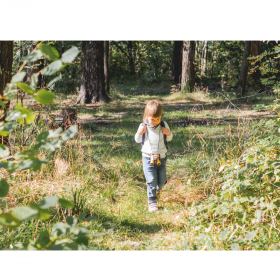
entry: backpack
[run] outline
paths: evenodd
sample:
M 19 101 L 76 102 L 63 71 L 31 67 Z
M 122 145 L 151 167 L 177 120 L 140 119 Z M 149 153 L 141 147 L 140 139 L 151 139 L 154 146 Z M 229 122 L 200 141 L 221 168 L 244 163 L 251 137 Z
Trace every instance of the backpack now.
M 164 135 L 164 143 L 166 147 L 167 151 L 168 150 L 167 141 L 167 137 L 168 136 Z M 145 139 L 145 134 L 147 133 L 143 133 L 142 136 L 142 140 L 141 144 L 143 147 Z M 161 127 L 165 127 L 165 125 L 164 121 L 161 121 L 160 123 Z M 145 126 L 144 122 L 143 124 L 142 122 L 142 126 Z

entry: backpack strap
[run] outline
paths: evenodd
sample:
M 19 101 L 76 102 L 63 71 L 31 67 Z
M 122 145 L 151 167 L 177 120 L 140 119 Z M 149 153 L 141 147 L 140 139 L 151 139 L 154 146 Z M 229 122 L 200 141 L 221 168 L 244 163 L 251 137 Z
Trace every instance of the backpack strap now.
M 145 133 L 143 133 L 142 136 L 142 140 L 141 145 L 143 146 L 144 145 L 145 137 Z M 140 124 L 142 124 L 142 126 L 145 126 L 144 122 Z
M 166 147 L 167 151 L 168 150 L 167 141 L 167 136 L 166 135 L 162 135 L 164 136 L 164 143 Z M 142 140 L 141 145 L 143 146 L 144 145 L 145 137 L 145 133 L 143 133 L 142 136 Z M 165 125 L 164 121 L 161 121 L 160 123 L 161 127 L 165 127 Z M 146 124 L 142 123 L 141 122 L 142 126 L 146 126 L 144 125 Z
M 163 137 L 164 135 L 164 143 L 166 147 L 167 151 L 168 150 L 167 141 L 167 137 L 164 133 Z M 165 125 L 164 121 L 161 121 L 160 123 L 161 127 L 165 127 Z

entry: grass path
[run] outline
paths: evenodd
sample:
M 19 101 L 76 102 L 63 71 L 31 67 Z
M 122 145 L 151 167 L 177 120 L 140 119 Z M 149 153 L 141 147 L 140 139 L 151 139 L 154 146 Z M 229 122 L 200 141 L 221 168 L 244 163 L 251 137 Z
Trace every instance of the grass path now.
M 269 117 L 268 112 L 256 112 L 249 103 L 234 107 L 227 101 L 211 98 L 200 92 L 183 96 L 180 92 L 143 95 L 134 96 L 134 89 L 115 88 L 111 93 L 113 100 L 109 105 L 75 106 L 81 126 L 81 130 L 75 140 L 69 141 L 61 150 L 49 155 L 50 163 L 40 172 L 32 177 L 23 175 L 13 188 L 13 193 L 19 204 L 32 198 L 37 200 L 46 195 L 58 195 L 73 200 L 73 192 L 80 195 L 76 205 L 78 209 L 76 213 L 84 212 L 97 218 L 92 221 L 83 223 L 90 227 L 90 249 L 105 250 L 184 250 L 187 244 L 193 243 L 192 236 L 195 226 L 188 223 L 188 217 L 194 214 L 189 206 L 202 200 L 213 190 L 213 174 L 218 171 L 217 159 L 237 151 L 240 139 L 247 133 L 242 127 L 242 122 L 251 122 L 255 119 Z M 167 121 L 174 135 L 173 139 L 169 144 L 169 151 L 167 163 L 167 172 L 168 184 L 164 187 L 159 204 L 160 211 L 156 213 L 148 213 L 145 178 L 142 170 L 141 153 L 141 145 L 134 142 L 134 136 L 140 123 L 146 102 L 152 99 L 160 99 L 163 103 L 164 114 L 162 119 Z M 52 113 L 57 114 L 62 108 L 69 107 L 71 100 L 61 100 L 52 107 Z M 52 218 L 63 220 L 64 216 L 59 212 Z M 203 120 L 208 120 L 208 125 L 200 123 Z M 25 184 L 30 187 L 18 189 Z M 188 123 L 189 119 L 198 122 Z

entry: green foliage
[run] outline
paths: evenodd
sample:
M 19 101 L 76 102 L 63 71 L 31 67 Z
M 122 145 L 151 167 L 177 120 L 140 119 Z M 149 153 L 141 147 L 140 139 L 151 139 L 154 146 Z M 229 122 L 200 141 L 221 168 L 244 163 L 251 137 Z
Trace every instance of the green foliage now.
M 275 95 L 276 93 L 279 97 L 280 81 L 279 59 L 279 57 L 280 46 L 278 43 L 277 45 L 273 47 L 268 50 L 266 50 L 259 55 L 258 56 L 249 58 L 250 61 L 253 66 L 250 71 L 250 74 L 254 73 L 255 71 L 259 70 L 262 76 L 260 80 L 263 86 L 273 87 L 272 88 Z
M 39 45 L 39 48 L 41 51 L 49 60 L 54 61 L 59 59 L 59 53 L 55 48 L 43 43 Z
M 50 104 L 52 103 L 54 98 L 54 94 L 51 92 L 44 89 L 43 89 L 39 91 L 38 91 L 37 95 L 35 97 L 37 101 L 38 102 L 42 104 Z
M 0 162 L 0 168 L 5 168 L 10 174 L 16 170 L 25 170 L 36 171 L 40 170 L 43 163 L 47 163 L 49 161 L 39 159 L 39 150 L 50 152 L 60 147 L 62 142 L 72 138 L 77 131 L 77 126 L 68 128 L 63 134 L 61 128 L 54 131 L 44 131 L 39 134 L 34 145 L 30 147 L 26 147 L 22 150 L 12 155 L 13 160 L 4 161 Z M 85 249 L 88 244 L 86 235 L 88 231 L 86 228 L 77 225 L 77 221 L 71 223 L 57 223 L 53 225 L 51 231 L 45 229 L 37 236 L 36 241 L 30 240 L 26 243 L 15 244 L 14 249 L 51 249 L 55 250 L 66 249 Z M 41 220 L 48 220 L 50 216 L 49 208 L 59 205 L 65 209 L 72 208 L 73 204 L 65 199 L 54 196 L 45 198 L 39 203 L 32 202 L 25 206 L 20 206 L 12 209 L 11 212 L 8 208 L 5 213 L 0 216 L 0 225 L 8 227 L 11 230 L 18 228 L 22 222 L 35 218 Z M 38 50 L 23 58 L 24 62 L 34 61 L 44 55 L 50 60 L 57 60 L 46 67 L 42 72 L 43 75 L 52 75 L 63 67 L 74 60 L 78 53 L 77 48 L 72 48 L 62 55 L 63 62 L 59 58 L 59 52 L 54 48 L 45 44 L 40 44 Z M 16 92 L 15 85 L 23 91 L 26 92 L 36 99 L 41 104 L 52 104 L 55 95 L 52 92 L 42 89 L 36 92 L 37 74 L 32 74 L 30 86 L 22 82 L 26 74 L 25 72 L 18 72 L 12 79 L 11 84 L 8 84 L 5 90 L 5 98 L 12 98 Z M 18 103 L 15 107 L 7 112 L 6 119 L 6 124 L 2 123 L 0 127 L 0 135 L 7 136 L 11 130 L 16 129 L 15 120 L 23 126 L 33 123 L 36 115 L 29 109 L 22 107 L 22 103 Z M 9 192 L 9 185 L 5 179 L 0 179 L 0 197 L 6 197 Z M 6 145 L 0 144 L 0 157 L 3 158 L 10 156 L 10 151 Z M 76 218 L 71 218 L 76 221 Z

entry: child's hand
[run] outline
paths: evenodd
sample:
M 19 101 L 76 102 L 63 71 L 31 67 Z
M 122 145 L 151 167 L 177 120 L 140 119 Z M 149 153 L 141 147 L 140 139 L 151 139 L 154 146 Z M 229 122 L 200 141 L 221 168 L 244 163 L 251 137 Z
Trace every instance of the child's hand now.
M 143 126 L 142 127 L 138 133 L 139 134 L 141 135 L 146 132 L 146 126 L 147 125 Z
M 162 129 L 162 133 L 165 135 L 170 136 L 171 135 L 171 131 L 168 129 L 164 127 L 160 128 Z

